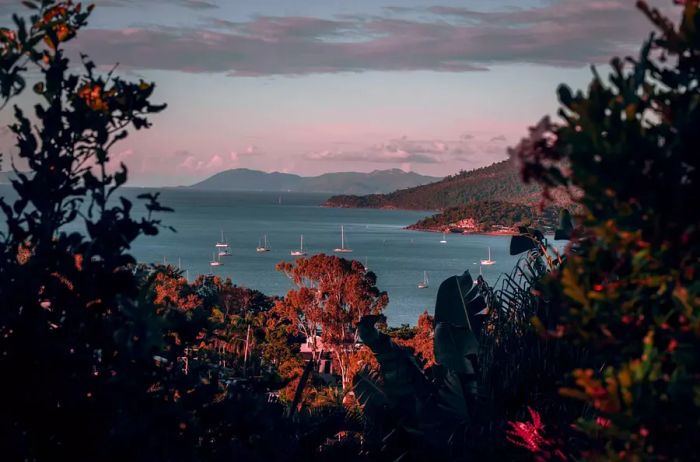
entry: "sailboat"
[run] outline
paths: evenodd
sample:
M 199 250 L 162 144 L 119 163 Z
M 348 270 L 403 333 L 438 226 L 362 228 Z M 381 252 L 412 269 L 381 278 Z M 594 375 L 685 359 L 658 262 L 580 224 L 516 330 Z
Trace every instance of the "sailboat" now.
M 291 256 L 305 256 L 308 254 L 304 251 L 303 244 L 303 235 L 301 235 L 300 238 L 300 248 L 297 250 L 292 250 L 290 253 Z
M 222 262 L 217 258 L 215 253 L 213 253 L 212 258 L 212 259 L 209 263 L 210 266 L 215 267 L 222 266 L 223 264 L 223 262 Z
M 351 253 L 353 249 L 347 248 L 345 247 L 344 234 L 344 228 L 341 224 L 341 247 L 339 248 L 334 249 L 334 252 L 339 253 Z
M 228 247 L 225 248 L 220 248 L 217 255 L 220 257 L 230 257 L 233 255 Z
M 271 250 L 269 246 L 268 247 L 267 236 L 266 233 L 263 237 L 263 243 L 261 244 L 260 240 L 258 246 L 256 249 L 257 252 L 267 252 Z
M 439 242 L 442 244 L 446 244 L 447 242 L 446 238 L 446 234 L 444 233 L 443 232 L 443 236 L 442 238 Z
M 487 266 L 492 265 L 496 263 L 496 261 L 492 260 L 491 259 L 490 247 L 488 247 L 488 259 L 480 261 L 481 265 L 483 265 Z
M 427 271 L 424 271 L 424 274 L 423 279 L 420 283 L 419 282 L 417 287 L 420 289 L 424 289 L 429 287 L 429 283 Z
M 220 248 L 228 248 L 229 246 L 229 244 L 225 241 L 224 234 L 223 230 L 221 230 L 221 240 L 215 244 L 215 247 Z

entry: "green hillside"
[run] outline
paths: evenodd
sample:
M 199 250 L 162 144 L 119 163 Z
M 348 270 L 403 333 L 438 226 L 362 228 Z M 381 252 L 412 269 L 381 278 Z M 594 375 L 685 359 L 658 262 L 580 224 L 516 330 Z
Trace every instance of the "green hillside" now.
M 333 196 L 324 205 L 332 207 L 393 208 L 421 210 L 442 210 L 472 202 L 499 201 L 531 205 L 537 203 L 541 194 L 538 186 L 525 184 L 521 181 L 516 167 L 512 161 L 506 160 L 485 167 L 452 175 L 437 182 L 384 194 L 375 194 L 362 196 L 350 195 Z
M 543 210 L 536 206 L 517 203 L 498 201 L 481 201 L 448 208 L 442 212 L 426 218 L 410 226 L 409 229 L 449 232 L 490 232 L 523 224 L 547 231 L 551 231 L 557 226 L 560 208 L 552 206 L 547 207 Z M 471 220 L 470 226 L 466 226 L 462 221 Z

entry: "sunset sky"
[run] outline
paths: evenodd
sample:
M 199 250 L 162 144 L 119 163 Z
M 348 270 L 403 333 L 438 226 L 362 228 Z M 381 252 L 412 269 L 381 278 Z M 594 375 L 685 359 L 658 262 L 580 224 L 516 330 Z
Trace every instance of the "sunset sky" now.
M 590 79 L 589 64 L 605 64 L 612 55 L 633 53 L 652 28 L 630 0 L 279 0 L 99 0 L 88 27 L 72 45 L 106 67 L 118 61 L 120 74 L 132 78 L 157 82 L 155 101 L 168 103 L 168 110 L 154 117 L 152 130 L 132 135 L 117 146 L 113 158 L 130 166 L 132 185 L 187 185 L 223 169 L 241 167 L 311 175 L 331 171 L 366 171 L 396 167 L 437 176 L 485 165 L 506 157 L 506 148 L 516 143 L 542 115 L 556 111 L 555 88 L 561 81 L 580 88 Z M 7 107 L 0 115 L 0 149 L 11 154 L 12 140 L 4 126 L 12 119 Z M 18 10 L 18 0 L 0 0 L 0 24 L 9 25 L 9 12 Z

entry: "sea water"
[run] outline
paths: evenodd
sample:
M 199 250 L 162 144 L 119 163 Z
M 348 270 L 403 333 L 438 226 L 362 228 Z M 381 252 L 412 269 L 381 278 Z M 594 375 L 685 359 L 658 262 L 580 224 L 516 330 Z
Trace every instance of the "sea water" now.
M 161 213 L 155 216 L 176 231 L 162 230 L 156 237 L 142 236 L 132 246 L 131 253 L 141 262 L 179 264 L 192 281 L 197 275 L 212 273 L 231 280 L 236 284 L 256 289 L 266 294 L 282 296 L 293 286 L 285 275 L 275 270 L 275 264 L 283 260 L 293 261 L 290 251 L 299 248 L 300 235 L 304 234 L 304 249 L 311 255 L 317 253 L 333 254 L 333 249 L 340 246 L 341 235 L 340 226 L 344 226 L 346 246 L 354 251 L 339 256 L 359 260 L 377 275 L 377 286 L 388 293 L 390 303 L 385 311 L 389 325 L 414 324 L 423 311 L 433 312 L 437 290 L 442 280 L 469 270 L 474 277 L 479 274 L 479 260 L 487 258 L 489 246 L 494 265 L 481 267 L 484 276 L 492 285 L 501 273 L 511 271 L 518 258 L 508 255 L 509 236 L 447 234 L 447 243 L 441 244 L 442 234 L 406 230 L 405 227 L 434 212 L 418 211 L 330 208 L 320 206 L 329 195 L 317 194 L 265 192 L 218 192 L 176 188 L 155 190 L 124 187 L 121 194 L 134 202 L 133 216 L 143 216 L 146 210 L 136 196 L 143 193 L 161 191 L 160 202 L 176 211 L 169 213 Z M 216 243 L 221 237 L 222 230 L 233 256 L 222 258 L 224 266 L 209 267 Z M 271 248 L 270 252 L 255 252 L 265 233 Z M 418 285 L 426 270 L 430 283 L 428 288 L 419 290 Z M 0 195 L 14 196 L 7 186 L 0 188 Z

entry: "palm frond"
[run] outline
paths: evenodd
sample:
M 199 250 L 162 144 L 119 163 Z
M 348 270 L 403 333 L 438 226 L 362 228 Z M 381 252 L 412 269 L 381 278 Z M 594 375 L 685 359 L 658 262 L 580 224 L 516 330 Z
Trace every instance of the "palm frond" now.
M 378 371 L 372 369 L 365 365 L 364 368 L 357 373 L 353 379 L 353 388 L 356 398 L 361 405 L 365 406 L 369 403 L 380 406 L 388 405 L 390 401 L 383 388 L 383 383 L 381 375 Z

